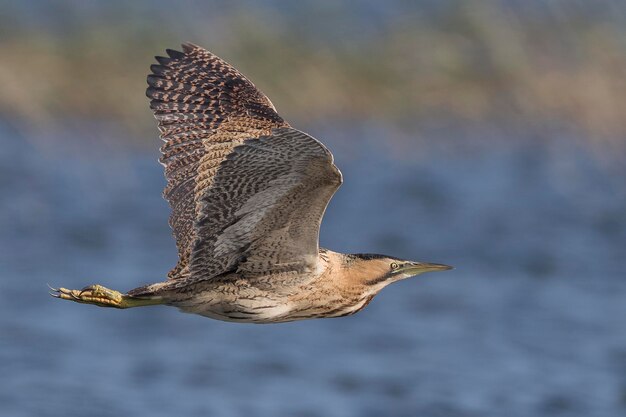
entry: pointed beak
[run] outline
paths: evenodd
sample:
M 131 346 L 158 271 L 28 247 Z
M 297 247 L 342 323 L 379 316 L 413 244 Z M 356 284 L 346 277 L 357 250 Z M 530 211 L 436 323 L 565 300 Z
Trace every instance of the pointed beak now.
M 454 268 L 447 265 L 434 263 L 416 262 L 412 262 L 407 264 L 400 268 L 399 272 L 405 274 L 416 275 L 421 274 L 426 272 L 450 270 Z

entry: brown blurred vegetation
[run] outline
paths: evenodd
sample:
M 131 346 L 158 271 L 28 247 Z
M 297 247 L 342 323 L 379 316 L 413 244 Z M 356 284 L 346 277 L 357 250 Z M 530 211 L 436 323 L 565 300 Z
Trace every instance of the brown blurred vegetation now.
M 165 48 L 177 48 L 182 40 L 200 44 L 234 64 L 268 94 L 286 120 L 308 124 L 332 120 L 372 120 L 390 125 L 409 126 L 439 119 L 476 123 L 511 123 L 515 125 L 558 125 L 577 130 L 594 139 L 620 141 L 626 139 L 626 6 L 619 2 L 598 1 L 593 8 L 581 2 L 551 2 L 549 7 L 539 2 L 450 2 L 434 7 L 431 2 L 397 2 L 381 5 L 366 1 L 361 11 L 357 3 L 327 2 L 280 3 L 226 2 L 169 4 L 165 2 L 112 2 L 79 7 L 73 2 L 37 3 L 28 7 L 17 3 L 0 6 L 0 46 L 3 58 L 0 62 L 0 119 L 19 128 L 52 130 L 87 121 L 105 122 L 134 136 L 154 137 L 154 126 L 144 94 L 146 74 L 155 54 L 162 55 Z

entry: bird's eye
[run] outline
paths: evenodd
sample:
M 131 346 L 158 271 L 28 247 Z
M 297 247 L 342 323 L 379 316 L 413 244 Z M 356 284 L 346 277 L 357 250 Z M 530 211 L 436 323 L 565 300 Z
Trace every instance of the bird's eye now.
M 395 262 L 392 262 L 390 266 L 392 270 L 395 270 L 399 268 L 399 264 Z

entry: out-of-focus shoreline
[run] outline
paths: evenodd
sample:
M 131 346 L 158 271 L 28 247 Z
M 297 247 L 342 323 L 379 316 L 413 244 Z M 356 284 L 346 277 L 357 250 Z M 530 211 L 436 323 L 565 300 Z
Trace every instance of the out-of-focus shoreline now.
M 449 123 L 497 123 L 515 126 L 563 126 L 595 144 L 621 144 L 626 142 L 626 47 L 625 14 L 614 13 L 612 20 L 585 10 L 578 6 L 538 10 L 486 3 L 424 10 L 401 3 L 393 4 L 386 15 L 358 14 L 336 34 L 315 33 L 316 25 L 337 31 L 337 9 L 311 6 L 302 10 L 287 10 L 273 3 L 253 8 L 217 7 L 214 13 L 169 15 L 166 10 L 149 12 L 114 2 L 104 13 L 67 15 L 73 6 L 64 2 L 36 25 L 24 17 L 24 10 L 3 5 L 0 45 L 5 59 L 0 60 L 0 120 L 19 129 L 46 131 L 63 129 L 72 120 L 93 120 L 121 131 L 120 137 L 153 138 L 154 126 L 144 93 L 146 75 L 153 56 L 188 40 L 202 45 L 231 62 L 268 94 L 283 116 L 294 123 L 326 123 L 330 120 L 370 120 L 409 131 L 438 117 Z M 311 21 L 303 22 L 299 15 L 309 12 Z

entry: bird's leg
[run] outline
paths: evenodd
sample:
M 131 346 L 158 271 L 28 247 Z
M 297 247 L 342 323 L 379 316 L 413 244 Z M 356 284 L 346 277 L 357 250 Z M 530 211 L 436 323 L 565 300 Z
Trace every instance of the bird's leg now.
M 121 309 L 144 306 L 164 304 L 162 297 L 135 297 L 115 291 L 99 285 L 92 285 L 79 290 L 71 290 L 64 288 L 51 288 L 52 292 L 50 294 L 54 297 L 81 303 L 92 304 L 102 307 L 112 307 Z

